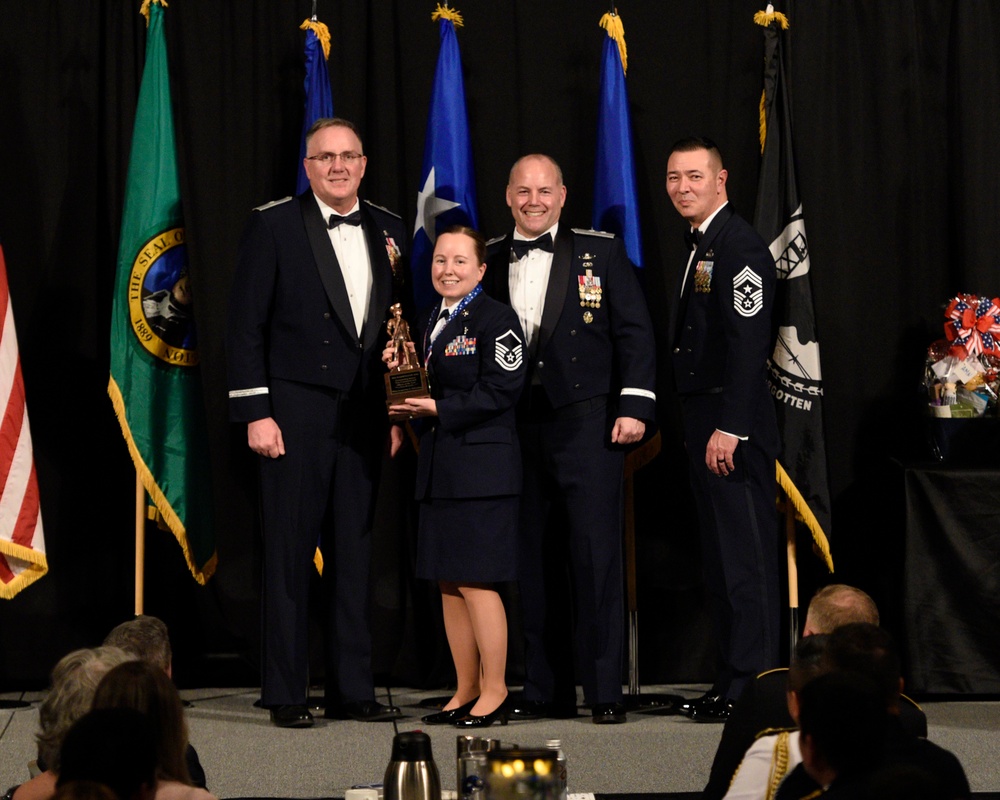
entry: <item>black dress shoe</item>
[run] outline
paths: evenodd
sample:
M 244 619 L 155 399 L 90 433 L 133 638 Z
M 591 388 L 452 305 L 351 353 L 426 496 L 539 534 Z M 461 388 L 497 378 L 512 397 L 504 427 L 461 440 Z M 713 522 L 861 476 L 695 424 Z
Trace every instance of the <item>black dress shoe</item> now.
M 430 725 L 451 724 L 468 714 L 479 698 L 477 697 L 472 700 L 453 709 L 446 710 L 426 715 L 421 718 L 423 722 Z
M 288 704 L 290 705 L 281 705 L 270 709 L 270 718 L 272 723 L 278 727 L 291 728 L 303 728 L 312 727 L 314 723 L 313 716 L 305 705 Z
M 714 706 L 724 699 L 721 695 L 708 691 L 700 697 L 693 699 L 684 701 L 677 708 L 678 713 L 690 717 L 699 709 L 708 706 Z
M 626 706 L 620 702 L 615 703 L 603 703 L 595 704 L 592 709 L 592 719 L 595 724 L 621 724 L 627 721 Z
M 513 700 L 509 707 L 509 717 L 516 720 L 535 720 L 544 718 L 557 719 L 567 719 L 574 718 L 578 715 L 576 705 L 562 705 L 544 701 L 535 701 L 521 699 Z
M 403 716 L 401 711 L 397 706 L 385 705 L 373 700 L 345 702 L 332 709 L 328 707 L 325 716 L 332 719 L 350 719 L 369 722 L 388 721 L 398 719 Z
M 479 715 L 467 714 L 455 720 L 452 724 L 456 727 L 464 729 L 486 727 L 492 725 L 498 718 L 503 726 L 508 724 L 508 703 L 506 697 L 495 710 L 484 715 Z
M 735 704 L 732 700 L 720 697 L 714 704 L 705 704 L 695 709 L 690 718 L 696 722 L 723 723 L 727 721 L 731 715 Z

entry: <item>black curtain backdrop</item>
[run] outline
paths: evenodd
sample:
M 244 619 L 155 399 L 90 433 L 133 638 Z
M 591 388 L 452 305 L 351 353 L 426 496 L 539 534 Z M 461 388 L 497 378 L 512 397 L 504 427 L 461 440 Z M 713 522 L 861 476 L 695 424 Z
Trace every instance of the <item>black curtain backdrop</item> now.
M 811 0 L 777 5 L 792 18 L 788 44 L 796 155 L 810 241 L 825 390 L 837 579 L 860 584 L 891 607 L 872 544 L 903 510 L 886 502 L 887 457 L 912 458 L 927 454 L 918 388 L 926 345 L 941 334 L 942 305 L 958 291 L 1000 294 L 996 113 L 1000 105 L 1000 5 L 988 0 Z M 98 643 L 109 628 L 132 613 L 133 470 L 106 392 L 111 294 L 131 129 L 146 40 L 138 0 L 83 0 L 71 3 L 0 0 L 0 235 L 7 261 L 37 461 L 50 574 L 10 601 L 0 602 L 0 689 L 42 685 L 52 664 L 69 649 Z M 259 553 L 254 466 L 242 431 L 227 423 L 222 337 L 237 240 L 251 207 L 293 193 L 303 98 L 302 22 L 312 11 L 306 0 L 171 0 L 165 15 L 192 279 L 195 293 L 217 509 L 219 570 L 205 589 L 191 581 L 169 533 L 148 530 L 147 609 L 172 627 L 181 683 L 248 683 L 257 681 Z M 762 45 L 755 0 L 627 0 L 617 5 L 625 24 L 648 296 L 661 335 L 682 252 L 682 225 L 663 190 L 667 147 L 683 134 L 706 133 L 721 145 L 730 173 L 730 199 L 750 219 L 756 192 Z M 464 0 L 461 43 L 482 228 L 488 236 L 503 233 L 512 224 L 502 196 L 510 164 L 522 153 L 543 150 L 561 162 L 569 192 L 564 221 L 589 228 L 602 36 L 598 20 L 609 4 L 576 0 Z M 412 227 L 438 36 L 432 0 L 318 0 L 318 15 L 334 34 L 330 65 L 335 112 L 360 124 L 369 160 L 363 195 L 400 212 Z M 665 348 L 659 342 L 662 454 L 637 477 L 641 675 L 644 681 L 689 682 L 710 676 L 712 656 L 701 592 L 696 531 Z M 435 591 L 412 580 L 411 462 L 388 465 L 379 507 L 374 582 L 377 672 L 396 682 L 433 686 L 448 678 Z M 802 555 L 806 587 L 824 580 L 809 554 Z M 519 667 L 518 641 L 512 636 L 512 682 Z

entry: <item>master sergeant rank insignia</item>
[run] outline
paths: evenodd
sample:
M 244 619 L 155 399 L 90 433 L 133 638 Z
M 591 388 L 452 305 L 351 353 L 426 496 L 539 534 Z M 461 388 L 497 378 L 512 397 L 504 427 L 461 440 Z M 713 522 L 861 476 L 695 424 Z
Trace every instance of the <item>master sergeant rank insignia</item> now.
M 495 344 L 495 360 L 505 371 L 513 371 L 519 369 L 523 362 L 523 354 L 522 341 L 513 330 L 509 330 L 497 338 Z

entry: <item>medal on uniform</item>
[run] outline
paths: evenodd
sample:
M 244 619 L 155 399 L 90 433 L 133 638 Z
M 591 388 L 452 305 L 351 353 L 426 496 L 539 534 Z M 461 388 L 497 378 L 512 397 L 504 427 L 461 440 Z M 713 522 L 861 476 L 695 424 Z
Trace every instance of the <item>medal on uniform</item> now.
M 694 280 L 694 291 L 697 293 L 709 293 L 711 290 L 711 282 L 714 265 L 714 261 L 699 261 L 696 266 Z
M 583 319 L 586 324 L 590 324 L 594 318 L 592 313 L 589 310 L 584 312 Z
M 593 269 L 586 269 L 584 274 L 578 276 L 578 289 L 581 307 L 599 308 L 602 297 L 602 290 L 600 276 L 593 276 Z

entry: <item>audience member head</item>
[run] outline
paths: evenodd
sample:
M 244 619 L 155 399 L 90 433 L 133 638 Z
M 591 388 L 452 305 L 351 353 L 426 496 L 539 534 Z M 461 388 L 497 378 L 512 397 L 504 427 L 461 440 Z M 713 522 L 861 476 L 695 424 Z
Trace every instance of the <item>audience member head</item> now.
M 831 672 L 855 672 L 864 675 L 875 683 L 880 693 L 884 708 L 892 713 L 899 713 L 899 696 L 902 689 L 901 666 L 899 655 L 891 635 L 885 630 L 875 625 L 866 623 L 851 623 L 839 627 L 829 634 L 825 658 L 829 663 Z
M 118 625 L 109 632 L 104 641 L 104 645 L 117 647 L 141 660 L 149 662 L 165 671 L 168 675 L 172 675 L 172 652 L 167 625 L 157 617 L 145 615 L 139 615 L 134 618 Z
M 150 720 L 134 709 L 93 709 L 74 724 L 67 734 L 63 743 L 61 761 L 62 767 L 57 783 L 57 798 L 63 791 L 68 800 L 102 800 L 101 795 L 86 793 L 91 789 L 86 784 L 93 782 L 109 788 L 117 800 L 150 800 L 154 795 L 156 783 L 156 756 L 153 731 Z
M 185 758 L 188 736 L 182 703 L 175 687 L 169 677 L 160 669 L 144 661 L 133 661 L 119 666 L 109 672 L 100 683 L 95 694 L 93 706 L 97 710 L 123 708 L 135 710 L 145 715 L 152 727 L 159 777 L 190 784 L 191 780 Z
M 835 779 L 849 780 L 867 774 L 881 762 L 884 750 L 886 710 L 879 687 L 869 676 L 854 672 L 830 672 L 805 683 L 799 695 L 800 746 L 804 769 L 820 786 L 827 786 Z
M 77 779 L 63 784 L 58 788 L 53 796 L 52 800 L 119 800 L 118 795 L 108 785 L 92 780 Z
M 106 673 L 114 667 L 133 658 L 115 646 L 73 650 L 61 659 L 52 670 L 50 689 L 39 707 L 40 731 L 37 738 L 39 764 L 45 769 L 58 773 L 60 768 L 59 754 L 63 739 L 70 727 L 90 709 L 95 690 Z
M 870 596 L 862 590 L 843 584 L 832 584 L 817 591 L 810 602 L 807 612 L 803 636 L 831 632 L 842 625 L 855 622 L 862 622 L 879 625 L 878 609 Z
M 809 682 L 820 675 L 829 671 L 829 665 L 824 657 L 829 636 L 819 634 L 803 638 L 797 643 L 788 673 L 787 702 L 790 715 L 797 723 L 799 715 L 799 696 L 803 687 Z

